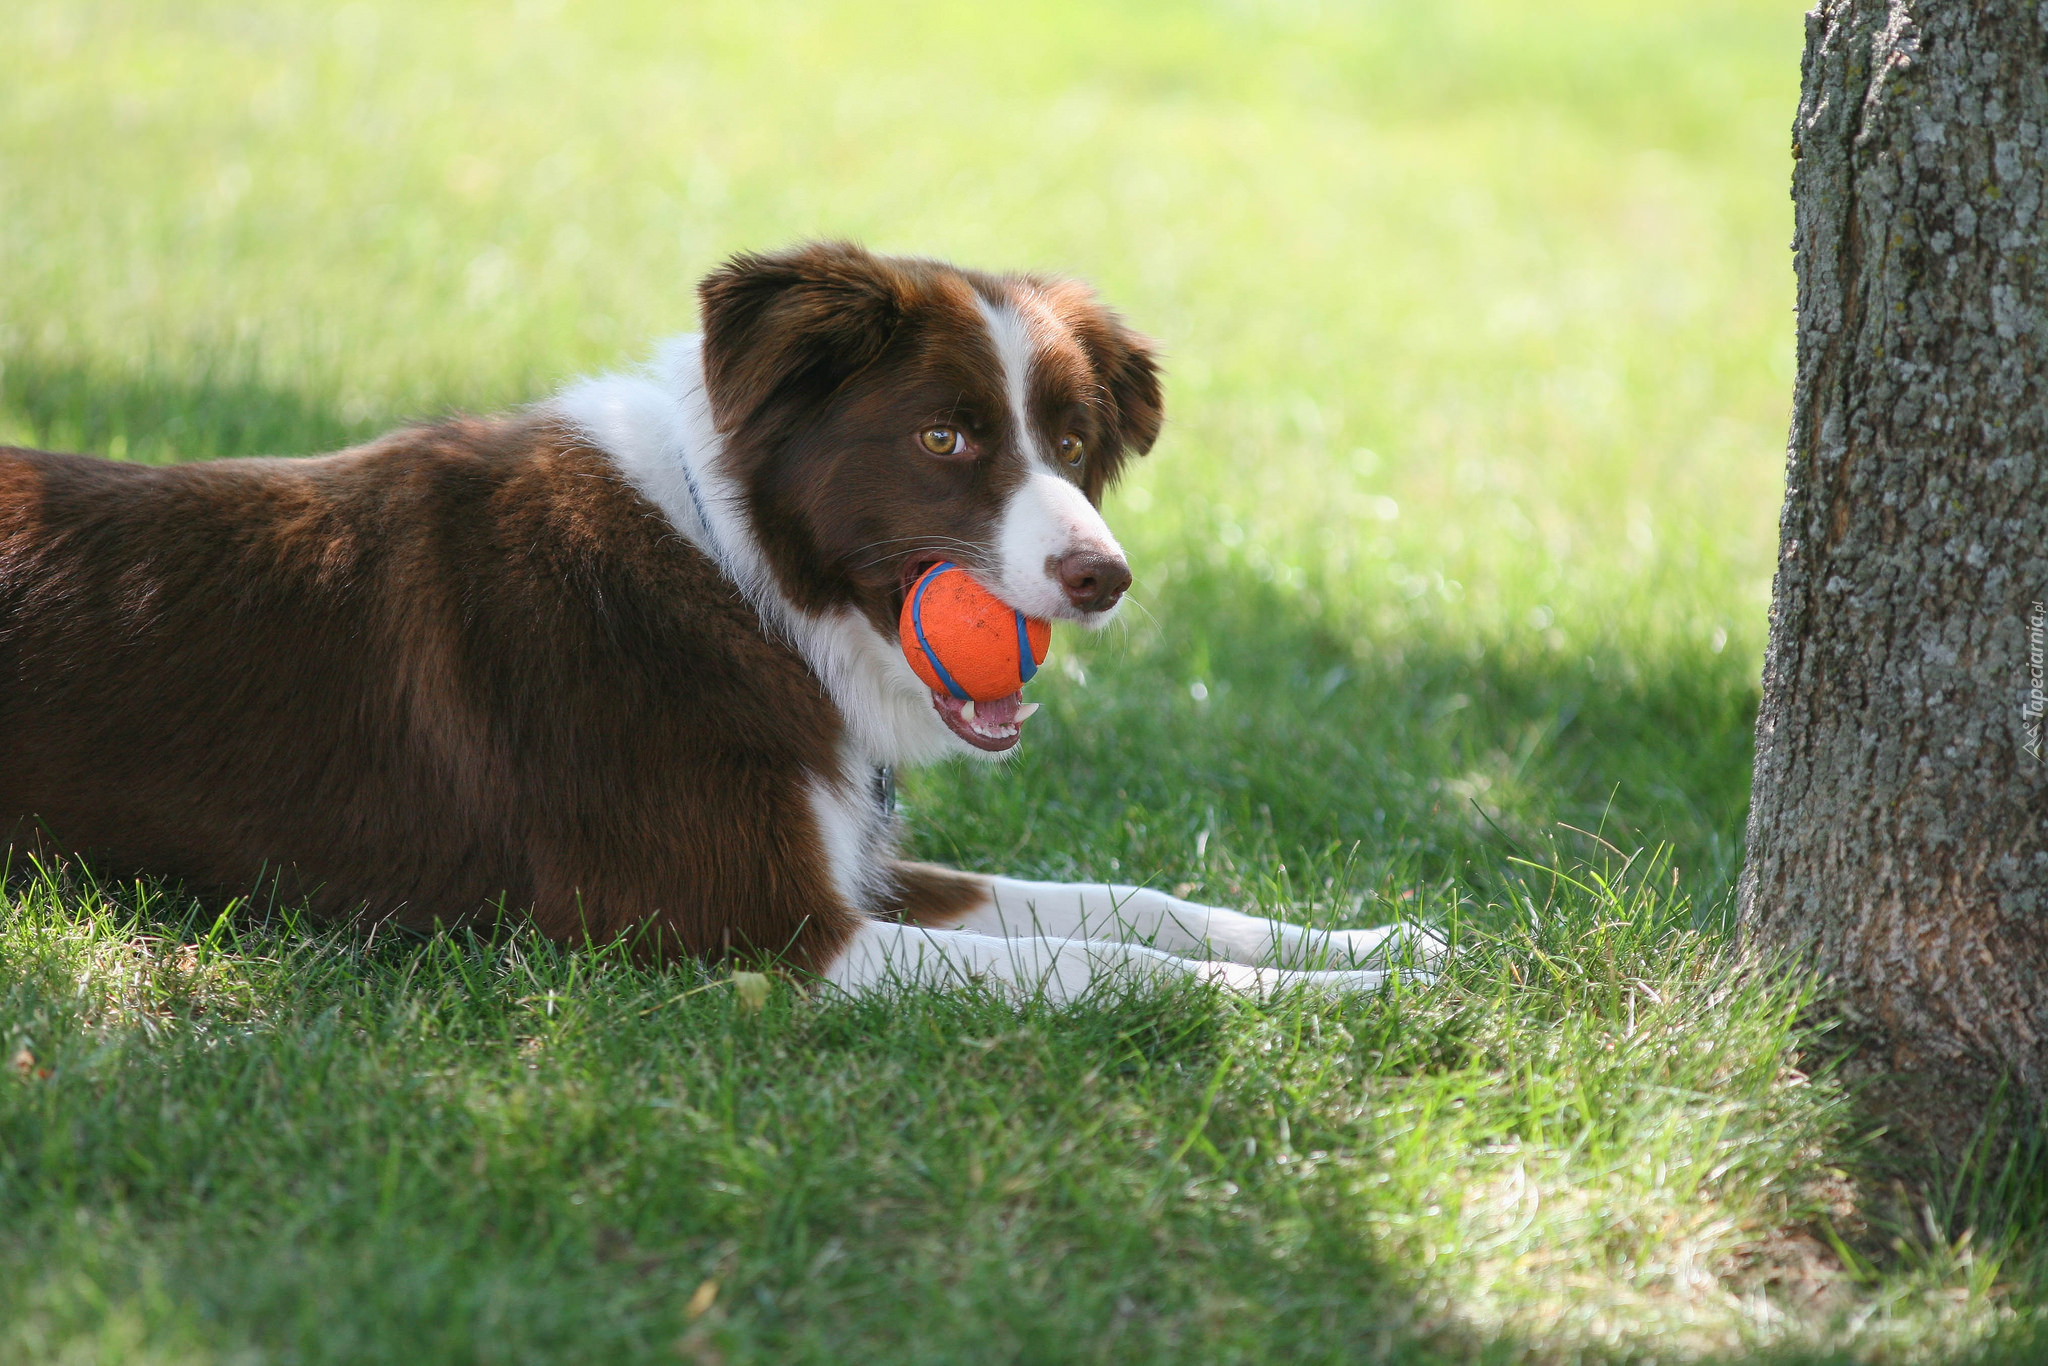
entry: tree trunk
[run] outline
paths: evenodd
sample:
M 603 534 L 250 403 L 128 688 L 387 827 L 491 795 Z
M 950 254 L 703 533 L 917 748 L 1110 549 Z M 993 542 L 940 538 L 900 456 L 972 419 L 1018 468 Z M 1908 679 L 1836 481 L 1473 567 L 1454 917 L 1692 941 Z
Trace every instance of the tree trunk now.
M 2048 249 L 2042 170 L 2048 158 L 2048 4 L 2034 0 L 1824 0 L 1808 19 L 1800 104 L 1794 129 L 1798 367 L 1739 921 L 1749 942 L 1797 952 L 1829 978 L 1837 1007 L 1884 1046 L 1895 1069 L 1982 1080 L 2006 1072 L 2037 1096 L 2048 1096 L 2048 766 L 2042 762 L 2043 640 L 2048 564 Z

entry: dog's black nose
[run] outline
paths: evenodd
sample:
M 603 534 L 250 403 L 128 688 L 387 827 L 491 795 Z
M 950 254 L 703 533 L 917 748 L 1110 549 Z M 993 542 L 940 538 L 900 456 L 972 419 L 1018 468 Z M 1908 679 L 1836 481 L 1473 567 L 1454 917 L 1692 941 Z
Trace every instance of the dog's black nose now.
M 1088 612 L 1106 611 L 1117 603 L 1133 580 L 1127 565 L 1120 557 L 1093 551 L 1074 551 L 1058 559 L 1053 569 L 1071 603 L 1080 610 Z

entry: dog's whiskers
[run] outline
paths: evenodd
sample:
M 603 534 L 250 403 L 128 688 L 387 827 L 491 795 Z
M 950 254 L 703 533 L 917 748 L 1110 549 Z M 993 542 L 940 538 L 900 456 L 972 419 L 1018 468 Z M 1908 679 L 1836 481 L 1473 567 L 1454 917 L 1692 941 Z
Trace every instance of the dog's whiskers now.
M 871 542 L 853 549 L 848 555 L 859 555 L 886 547 L 906 544 L 931 548 L 942 548 L 951 547 L 979 554 L 979 548 L 966 540 L 927 533 L 922 535 L 891 538 Z M 885 551 L 879 558 L 886 558 L 895 551 Z
M 1136 610 L 1144 615 L 1154 627 L 1159 625 L 1156 615 L 1137 597 L 1127 592 L 1123 600 Z M 1120 617 L 1118 623 L 1128 631 L 1129 623 Z
M 982 548 L 964 541 L 950 541 L 939 538 L 927 538 L 907 552 L 894 550 L 888 550 L 852 565 L 857 570 L 865 570 L 892 559 L 905 558 L 920 552 L 951 560 L 970 568 L 980 567 Z

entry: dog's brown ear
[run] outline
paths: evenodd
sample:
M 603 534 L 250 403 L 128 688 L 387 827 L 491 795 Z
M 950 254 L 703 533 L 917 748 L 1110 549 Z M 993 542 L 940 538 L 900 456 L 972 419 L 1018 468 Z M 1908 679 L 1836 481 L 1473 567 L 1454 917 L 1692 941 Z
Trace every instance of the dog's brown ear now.
M 1155 345 L 1150 339 L 1125 326 L 1117 316 L 1106 310 L 1111 332 L 1097 362 L 1113 411 L 1111 426 L 1117 440 L 1099 459 L 1090 460 L 1084 488 L 1091 500 L 1099 504 L 1104 491 L 1120 478 L 1129 457 L 1146 455 L 1158 439 L 1163 423 L 1163 399 Z
M 773 398 L 810 395 L 822 398 L 882 352 L 907 308 L 906 286 L 892 266 L 850 242 L 813 243 L 778 253 L 736 255 L 701 281 L 698 287 L 706 382 L 717 427 L 728 433 L 740 427 Z
M 1099 361 L 1115 412 L 1115 424 L 1122 447 L 1139 456 L 1147 454 L 1157 440 L 1163 424 L 1163 400 L 1156 344 L 1149 338 L 1127 327 L 1115 313 L 1105 310 L 1110 336 Z
M 1154 446 L 1163 425 L 1163 400 L 1156 343 L 1127 325 L 1119 314 L 1101 303 L 1089 287 L 1071 279 L 1041 282 L 1040 291 L 1084 346 L 1101 387 L 1101 396 L 1110 442 L 1090 461 L 1086 489 L 1092 499 L 1116 480 L 1130 455 L 1144 455 Z

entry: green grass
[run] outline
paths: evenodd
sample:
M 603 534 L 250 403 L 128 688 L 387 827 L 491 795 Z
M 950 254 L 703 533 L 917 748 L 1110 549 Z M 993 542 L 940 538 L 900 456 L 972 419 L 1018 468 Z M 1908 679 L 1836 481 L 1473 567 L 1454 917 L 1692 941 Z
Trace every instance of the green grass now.
M 846 1005 L 777 989 L 757 1013 L 721 981 L 506 937 L 370 938 L 59 870 L 15 870 L 1 914 L 0 1256 L 0 1361 L 2031 1360 L 2044 1163 L 2038 1140 L 1947 1170 L 1880 1144 L 1804 1020 L 1802 989 L 1742 967 L 1726 933 L 1744 810 L 1792 361 L 1788 137 L 1801 37 L 1798 3 L 1236 3 L 1073 7 L 14 3 L 0 26 L 0 438 L 155 460 L 327 449 L 411 417 L 520 403 L 692 325 L 692 282 L 725 252 L 829 233 L 980 264 L 1074 270 L 1166 344 L 1170 428 L 1108 508 L 1140 576 L 1126 631 L 1057 642 L 1024 755 L 1000 769 L 936 769 L 904 783 L 918 854 L 1028 875 L 1142 880 L 1304 921 L 1454 925 L 1468 948 L 1440 982 L 1338 1003 L 1252 1003 L 1192 989 L 1055 1013 L 960 997 Z

